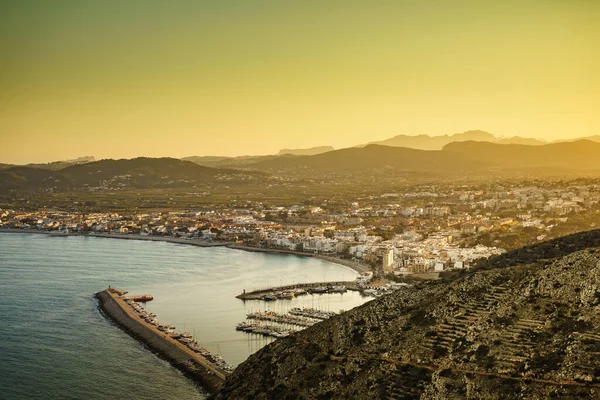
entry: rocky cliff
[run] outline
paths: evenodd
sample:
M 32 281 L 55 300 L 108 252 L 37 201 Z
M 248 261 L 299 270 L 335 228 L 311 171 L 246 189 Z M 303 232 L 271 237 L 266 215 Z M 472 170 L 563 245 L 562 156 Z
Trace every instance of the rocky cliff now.
M 462 273 L 448 280 L 425 283 L 392 293 L 263 348 L 238 367 L 216 398 L 222 399 L 243 398 L 261 399 L 398 398 L 446 399 L 579 398 L 600 398 L 600 247 L 600 231 L 592 231 L 512 252 L 485 263 L 475 271 Z

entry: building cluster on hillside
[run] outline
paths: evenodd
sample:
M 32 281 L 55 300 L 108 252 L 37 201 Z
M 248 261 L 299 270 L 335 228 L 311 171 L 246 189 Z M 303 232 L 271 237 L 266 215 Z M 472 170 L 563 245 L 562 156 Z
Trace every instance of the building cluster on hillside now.
M 533 229 L 538 240 L 544 239 L 550 228 L 565 222 L 578 213 L 598 207 L 600 199 L 600 186 L 595 184 L 530 186 L 516 184 L 512 186 L 491 185 L 485 188 L 424 186 L 408 193 L 389 193 L 350 200 L 332 207 L 331 203 L 276 206 L 259 203 L 240 206 L 228 205 L 186 212 L 163 212 L 122 215 L 115 213 L 89 213 L 57 211 L 20 212 L 15 210 L 0 210 L 0 228 L 33 229 L 71 233 L 95 233 L 128 234 L 179 237 L 197 240 L 230 242 L 255 247 L 324 254 L 342 258 L 373 266 L 376 272 L 406 274 L 468 267 L 476 260 L 498 254 L 504 250 L 491 245 L 486 246 L 467 240 L 481 233 L 496 230 L 513 232 L 524 229 Z

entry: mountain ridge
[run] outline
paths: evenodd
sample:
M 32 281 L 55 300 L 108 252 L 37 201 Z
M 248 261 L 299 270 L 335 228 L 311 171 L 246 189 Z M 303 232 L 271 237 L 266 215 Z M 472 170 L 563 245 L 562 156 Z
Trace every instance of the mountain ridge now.
M 286 148 L 281 150 L 277 153 L 278 156 L 285 155 L 315 155 L 335 150 L 332 146 L 319 146 L 315 147 L 299 149 L 290 149 Z
M 241 179 L 253 179 L 264 176 L 262 172 L 243 171 L 228 169 L 220 169 L 198 165 L 194 163 L 173 158 L 157 158 L 139 157 L 132 159 L 107 159 L 81 164 L 73 164 L 58 170 L 53 170 L 23 166 L 11 167 L 0 171 L 0 188 L 4 190 L 21 189 L 29 189 L 33 190 L 54 188 L 58 189 L 100 187 L 119 189 L 129 188 L 188 187 L 207 182 L 215 182 L 224 177 L 230 180 Z
M 460 133 L 449 134 L 434 136 L 425 134 L 415 135 L 398 135 L 394 137 L 380 141 L 370 142 L 367 144 L 376 144 L 397 147 L 405 147 L 426 150 L 440 150 L 446 145 L 450 143 L 468 141 L 479 141 L 495 143 L 518 144 L 541 145 L 548 143 L 538 139 L 515 136 L 511 137 L 498 137 L 488 132 L 481 130 L 470 130 Z M 367 145 L 359 145 L 358 147 L 363 147 Z
M 253 162 L 244 167 L 249 169 L 295 175 L 305 175 L 309 173 L 349 173 L 360 171 L 374 170 L 403 173 L 430 172 L 442 176 L 449 176 L 468 173 L 480 176 L 494 174 L 513 176 L 528 174 L 536 176 L 555 175 L 600 174 L 600 165 L 596 156 L 600 153 L 600 143 L 583 140 L 574 142 L 554 143 L 537 146 L 518 144 L 502 144 L 474 141 L 466 141 L 449 143 L 441 150 L 426 150 L 371 144 L 364 147 L 346 148 L 311 156 L 298 156 L 291 158 L 274 158 Z
M 441 150 L 425 150 L 377 145 L 341 149 L 315 155 L 296 155 L 249 157 L 242 160 L 233 168 L 225 168 L 223 163 L 229 161 L 216 158 L 212 160 L 216 167 L 200 165 L 194 162 L 170 158 L 141 158 L 114 160 L 110 159 L 81 164 L 70 165 L 57 170 L 19 166 L 10 166 L 0 170 L 0 190 L 30 190 L 54 188 L 59 189 L 93 187 L 105 184 L 115 188 L 192 187 L 203 182 L 217 182 L 221 174 L 234 182 L 251 181 L 269 175 L 275 175 L 288 178 L 330 181 L 360 182 L 365 179 L 390 181 L 396 179 L 446 179 L 470 177 L 476 179 L 487 179 L 491 177 L 519 178 L 600 176 L 600 163 L 597 156 L 600 152 L 600 143 L 586 140 L 571 142 L 552 143 L 539 146 L 468 141 L 450 143 Z

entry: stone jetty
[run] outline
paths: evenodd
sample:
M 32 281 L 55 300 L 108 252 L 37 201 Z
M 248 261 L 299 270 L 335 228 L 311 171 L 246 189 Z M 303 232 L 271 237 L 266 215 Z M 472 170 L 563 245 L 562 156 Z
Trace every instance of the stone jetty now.
M 209 393 L 215 393 L 222 387 L 227 377 L 230 373 L 179 341 L 171 334 L 160 330 L 155 326 L 143 320 L 127 302 L 122 296 L 125 292 L 114 289 L 107 289 L 95 294 L 99 302 L 99 307 L 103 314 L 111 319 L 132 336 L 143 343 L 153 351 L 179 369 L 187 376 L 196 382 Z

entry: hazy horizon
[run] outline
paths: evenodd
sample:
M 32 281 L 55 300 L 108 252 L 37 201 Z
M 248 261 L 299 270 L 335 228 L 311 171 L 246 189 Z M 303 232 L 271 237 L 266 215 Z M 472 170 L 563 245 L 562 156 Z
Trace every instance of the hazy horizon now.
M 97 156 L 91 153 L 87 154 L 82 154 L 71 157 L 73 158 L 51 159 L 52 158 L 24 162 L 22 163 L 12 163 L 16 165 L 38 164 L 66 161 L 72 161 L 80 158 L 93 157 L 96 161 L 104 159 L 131 159 L 140 157 L 163 158 L 163 157 L 181 159 L 189 157 L 249 157 L 273 155 L 277 154 L 281 150 L 287 149 L 290 150 L 299 150 L 288 147 L 275 150 L 271 153 L 253 154 L 236 154 L 232 155 L 218 154 L 196 154 L 174 155 L 159 155 L 149 156 L 145 154 L 135 154 L 131 156 L 117 157 L 107 157 Z M 429 135 L 425 133 L 414 134 L 410 135 L 404 134 L 398 134 L 401 135 L 412 136 L 414 137 L 423 135 L 427 135 L 431 137 L 437 137 L 450 136 L 456 134 L 461 134 L 468 131 L 451 134 Z M 331 146 L 336 150 L 339 150 L 345 148 L 350 148 L 368 143 L 364 143 L 358 143 L 352 146 L 340 147 Z M 325 144 L 302 148 L 305 149 L 316 147 L 326 147 L 331 145 Z M 494 135 L 499 139 L 507 139 L 515 136 L 502 136 Z M 543 141 L 546 139 L 521 136 L 522 138 L 529 139 L 535 139 Z M 555 141 L 570 141 L 572 138 L 560 138 Z M 12 164 L 1 159 L 0 158 L 0 163 Z M 494 133 L 483 130 L 478 130 L 474 129 L 469 131 L 483 131 L 489 133 Z M 381 140 L 391 139 L 393 137 L 388 137 Z M 575 139 L 586 139 L 584 138 L 573 138 Z M 552 143 L 552 141 L 547 141 L 547 143 Z
M 540 0 L 493 2 L 346 1 L 340 4 L 318 1 L 126 1 L 4 1 L 0 3 L 0 133 L 3 150 L 0 162 L 19 164 L 65 160 L 93 154 L 96 158 L 181 157 L 200 155 L 228 156 L 274 154 L 283 148 L 305 148 L 329 145 L 337 149 L 406 134 L 446 135 L 479 128 L 501 137 L 521 136 L 548 140 L 569 139 L 600 134 L 600 116 L 595 109 L 600 102 L 600 58 L 595 50 L 599 29 L 600 3 L 583 1 L 563 2 Z

